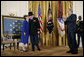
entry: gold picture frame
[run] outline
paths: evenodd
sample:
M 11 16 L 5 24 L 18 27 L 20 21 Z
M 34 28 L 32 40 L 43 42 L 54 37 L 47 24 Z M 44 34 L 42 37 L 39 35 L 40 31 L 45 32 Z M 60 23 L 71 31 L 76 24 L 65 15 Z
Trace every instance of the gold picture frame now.
M 7 15 L 2 15 L 2 18 L 1 18 L 2 20 L 1 20 L 1 24 L 2 25 L 1 28 L 2 28 L 2 31 L 1 34 L 2 34 L 2 36 L 4 36 L 4 31 L 5 31 L 5 29 L 7 29 L 6 27 L 8 26 L 6 26 L 8 23 L 12 22 L 11 20 L 20 20 L 21 21 L 22 20 L 23 21 L 24 19 L 23 17 L 7 16 Z M 16 33 L 15 34 L 8 34 L 8 36 L 17 36 L 21 34 L 16 34 Z M 5 23 L 8 18 L 10 21 L 7 22 L 5 25 Z M 6 19 L 6 20 L 5 19 Z M 4 20 L 5 20 L 5 21 Z M 17 22 L 18 23 L 18 22 Z

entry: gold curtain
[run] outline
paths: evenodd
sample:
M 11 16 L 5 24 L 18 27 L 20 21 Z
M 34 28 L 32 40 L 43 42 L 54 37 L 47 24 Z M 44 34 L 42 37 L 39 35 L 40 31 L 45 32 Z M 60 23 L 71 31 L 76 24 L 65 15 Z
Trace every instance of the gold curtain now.
M 29 11 L 32 11 L 34 13 L 34 17 L 37 17 L 38 15 L 38 8 L 39 2 L 40 2 L 41 9 L 42 19 L 43 33 L 40 34 L 40 45 L 45 46 L 59 46 L 59 41 L 60 43 L 59 36 L 57 26 L 57 19 L 58 19 L 57 17 L 58 13 L 57 15 L 58 10 L 57 5 L 58 7 L 57 2 L 59 1 L 50 1 L 51 11 L 52 9 L 52 15 L 54 26 L 53 32 L 52 33 L 50 37 L 47 29 L 48 28 L 46 28 L 48 16 L 48 9 L 49 1 L 35 1 L 29 1 Z M 63 15 L 67 15 L 68 17 L 67 11 L 70 7 L 72 10 L 72 1 L 62 1 L 63 11 Z M 65 36 L 63 40 L 64 41 L 63 44 L 66 45 L 67 45 L 67 34 L 65 34 Z M 66 27 L 66 26 L 65 25 L 65 27 Z M 61 44 L 62 44 L 62 43 L 61 42 Z

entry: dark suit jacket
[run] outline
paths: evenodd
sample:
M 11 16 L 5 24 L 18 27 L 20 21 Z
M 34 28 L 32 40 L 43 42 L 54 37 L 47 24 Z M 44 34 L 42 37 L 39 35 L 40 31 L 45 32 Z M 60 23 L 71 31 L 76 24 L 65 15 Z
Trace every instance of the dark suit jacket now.
M 83 21 L 79 20 L 78 21 L 77 20 L 78 24 L 76 24 L 76 28 L 77 28 L 76 32 L 79 33 L 83 32 Z
M 34 35 L 39 34 L 37 33 L 39 29 L 40 31 L 40 24 L 38 18 L 34 17 L 32 18 L 34 19 L 29 19 L 29 29 L 30 27 L 29 33 L 30 35 Z
M 75 32 L 76 30 L 76 22 L 77 16 L 75 14 L 71 14 L 67 19 L 65 22 L 65 25 L 67 25 L 67 32 Z

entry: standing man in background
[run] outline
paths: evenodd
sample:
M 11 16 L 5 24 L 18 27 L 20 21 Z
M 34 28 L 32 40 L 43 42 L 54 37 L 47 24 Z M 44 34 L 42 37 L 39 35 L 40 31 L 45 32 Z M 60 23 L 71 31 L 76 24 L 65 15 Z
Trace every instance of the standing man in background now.
M 77 45 L 79 49 L 80 40 L 80 36 L 81 37 L 82 43 L 82 48 L 83 46 L 83 21 L 81 19 L 83 18 L 80 16 L 78 16 L 78 19 L 80 19 L 76 22 L 77 26 L 77 31 L 78 41 L 78 45 Z
M 73 13 L 72 9 L 69 9 L 68 11 L 69 17 L 68 18 L 65 16 L 63 16 L 65 23 L 66 26 L 67 24 L 67 33 L 68 43 L 70 50 L 66 52 L 68 53 L 77 54 L 78 52 L 78 50 L 76 40 L 76 22 L 77 16 L 74 14 Z

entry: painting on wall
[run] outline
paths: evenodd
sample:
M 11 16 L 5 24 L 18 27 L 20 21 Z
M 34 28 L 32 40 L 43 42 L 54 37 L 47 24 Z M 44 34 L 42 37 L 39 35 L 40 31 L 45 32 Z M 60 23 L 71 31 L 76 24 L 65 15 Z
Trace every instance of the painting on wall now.
M 22 24 L 24 20 L 24 18 L 22 17 L 16 17 L 6 16 L 2 16 L 3 24 L 3 34 L 6 35 L 6 34 L 11 36 L 16 35 L 20 35 L 21 33 Z

